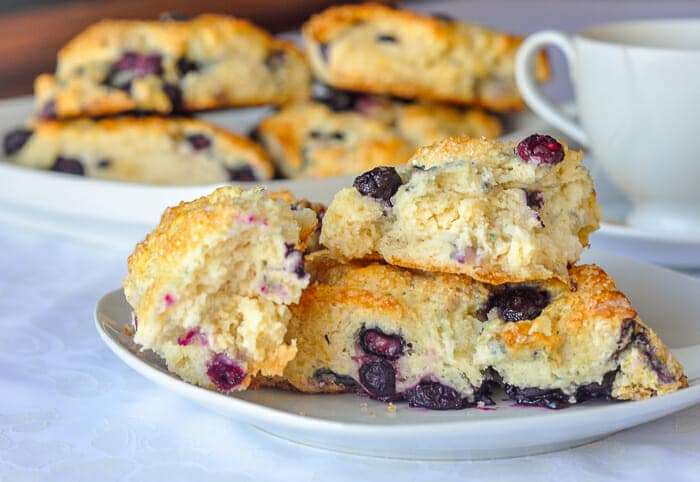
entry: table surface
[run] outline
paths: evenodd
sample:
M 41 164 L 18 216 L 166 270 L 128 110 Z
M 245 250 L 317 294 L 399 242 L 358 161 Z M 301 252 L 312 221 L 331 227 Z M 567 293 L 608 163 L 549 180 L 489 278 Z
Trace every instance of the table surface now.
M 554 478 L 558 481 L 589 480 L 696 480 L 700 471 L 700 406 L 576 449 L 543 455 L 505 460 L 465 462 L 431 462 L 390 460 L 344 455 L 305 447 L 271 437 L 207 411 L 153 384 L 122 363 L 102 343 L 93 325 L 93 307 L 98 297 L 118 286 L 125 273 L 126 249 L 108 248 L 69 238 L 51 236 L 8 224 L 0 224 L 0 477 L 0 481 L 181 481 L 197 479 L 210 481 L 325 480 L 386 480 L 387 476 L 403 481 L 501 480 L 538 481 Z
M 226 481 L 307 480 L 311 481 L 388 480 L 412 481 L 493 480 L 505 481 L 646 480 L 696 481 L 700 476 L 700 406 L 575 449 L 544 455 L 503 460 L 463 462 L 400 461 L 344 455 L 305 447 L 271 437 L 207 411 L 154 385 L 123 364 L 101 343 L 93 324 L 93 305 L 102 294 L 117 287 L 124 276 L 128 249 L 107 247 L 0 223 L 0 481 L 182 481 L 189 480 Z M 500 1 L 490 4 L 472 2 L 435 5 L 437 11 L 451 11 L 506 28 L 529 31 L 555 25 L 570 31 L 606 18 L 700 13 L 698 2 L 636 2 L 574 1 L 558 2 L 548 16 L 546 1 L 529 2 L 531 16 L 520 1 Z M 630 2 L 639 7 L 630 11 Z

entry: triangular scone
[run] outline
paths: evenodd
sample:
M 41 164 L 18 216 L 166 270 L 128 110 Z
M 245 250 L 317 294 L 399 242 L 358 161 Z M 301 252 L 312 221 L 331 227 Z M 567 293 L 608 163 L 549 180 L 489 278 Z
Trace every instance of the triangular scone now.
M 223 187 L 206 196 L 166 210 L 157 228 L 146 237 L 129 258 L 128 275 L 123 284 L 126 296 L 134 311 L 135 328 L 134 341 L 146 349 L 151 349 L 164 358 L 169 369 L 188 382 L 225 391 L 245 389 L 256 374 L 279 375 L 296 352 L 295 342 L 284 343 L 287 324 L 291 316 L 288 305 L 297 301 L 310 279 L 304 268 L 304 240 L 314 231 L 317 221 L 314 211 L 273 198 L 262 188 L 243 190 L 233 187 Z
M 586 168 L 580 165 L 582 154 L 569 149 L 549 136 L 532 135 L 518 144 L 475 138 L 450 138 L 418 150 L 407 166 L 376 168 L 356 178 L 353 186 L 337 193 L 325 216 L 320 242 L 341 259 L 381 258 L 391 264 L 430 271 L 461 273 L 491 284 L 554 278 L 568 281 L 567 267 L 575 264 L 588 241 L 588 234 L 598 228 L 600 216 L 592 181 Z
M 520 403 L 541 405 L 554 408 L 591 399 L 639 399 L 671 392 L 688 385 L 681 366 L 652 330 L 641 322 L 625 296 L 616 289 L 612 279 L 593 264 L 574 268 L 569 272 L 576 290 L 557 280 L 492 286 L 462 276 L 410 270 L 375 262 L 355 262 L 343 265 L 323 251 L 307 256 L 307 268 L 313 277 L 310 286 L 305 290 L 298 305 L 293 305 L 287 338 L 296 340 L 298 353 L 286 368 L 283 377 L 267 381 L 271 385 L 288 386 L 307 393 L 361 390 L 380 400 L 407 400 L 412 405 L 435 409 L 454 409 L 489 402 L 488 393 L 495 385 L 502 384 L 508 396 Z
M 135 111 L 165 115 L 221 108 L 283 103 L 307 98 L 310 94 L 311 78 L 304 54 L 292 42 L 276 39 L 269 33 L 246 20 L 218 14 L 203 14 L 189 20 L 176 21 L 105 19 L 90 26 L 71 40 L 58 52 L 56 73 L 39 75 L 34 84 L 37 115 L 44 119 L 104 116 Z

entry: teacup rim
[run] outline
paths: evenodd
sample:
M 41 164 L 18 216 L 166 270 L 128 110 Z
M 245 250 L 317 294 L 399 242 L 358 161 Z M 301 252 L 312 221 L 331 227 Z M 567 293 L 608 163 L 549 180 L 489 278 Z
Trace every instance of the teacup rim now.
M 673 24 L 686 23 L 692 23 L 697 24 L 700 33 L 700 17 L 685 18 L 673 17 L 660 17 L 658 18 L 646 18 L 628 19 L 592 25 L 585 28 L 575 33 L 574 36 L 578 39 L 603 46 L 614 46 L 642 51 L 693 54 L 700 54 L 700 46 L 679 47 L 644 45 L 639 43 L 610 40 L 605 40 L 594 36 L 594 32 L 598 30 L 611 29 L 624 26 L 628 26 L 636 24 L 641 25 L 649 25 L 665 23 Z

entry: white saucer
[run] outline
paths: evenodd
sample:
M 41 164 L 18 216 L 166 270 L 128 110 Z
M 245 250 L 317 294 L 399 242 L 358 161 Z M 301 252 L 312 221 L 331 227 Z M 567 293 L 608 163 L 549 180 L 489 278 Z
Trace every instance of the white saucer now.
M 128 247 L 141 240 L 158 221 L 163 210 L 184 200 L 190 200 L 211 192 L 215 185 L 176 187 L 160 186 L 104 181 L 73 176 L 68 174 L 29 169 L 5 163 L 0 161 L 0 221 L 16 222 L 54 233 L 66 234 L 97 242 Z M 629 207 L 623 196 L 607 179 L 603 172 L 588 159 L 583 162 L 591 169 L 606 220 L 593 238 L 594 246 L 665 265 L 687 268 L 700 268 L 700 239 L 683 239 L 666 232 L 651 232 L 626 225 L 624 219 Z M 299 196 L 328 203 L 339 188 L 351 185 L 353 176 L 313 180 L 274 180 L 263 183 L 273 190 L 287 189 Z M 240 133 L 248 133 L 270 110 L 266 108 L 218 111 L 204 114 L 200 117 Z M 18 97 L 0 101 L 0 138 L 8 131 L 20 125 L 31 116 L 33 108 L 32 97 Z M 521 139 L 534 132 L 548 133 L 566 140 L 565 136 L 549 128 L 532 113 L 520 113 L 507 117 L 505 139 L 514 140 Z
M 251 425 L 267 433 L 299 443 L 331 450 L 373 456 L 413 459 L 469 459 L 507 457 L 547 452 L 580 445 L 630 427 L 657 419 L 700 402 L 700 332 L 693 314 L 700 312 L 700 281 L 654 266 L 604 253 L 589 253 L 584 261 L 599 263 L 617 278 L 619 287 L 629 295 L 644 318 L 671 347 L 685 367 L 691 387 L 668 395 L 637 402 L 607 402 L 587 403 L 557 411 L 537 408 L 514 407 L 511 402 L 500 401 L 494 410 L 469 409 L 443 412 L 409 408 L 404 404 L 398 404 L 396 413 L 387 411 L 387 405 L 352 394 L 338 395 L 310 395 L 267 389 L 252 390 L 230 396 L 188 384 L 167 372 L 162 361 L 150 351 L 141 352 L 124 330 L 130 323 L 131 311 L 120 290 L 106 294 L 96 305 L 96 327 L 107 346 L 130 367 L 163 387 L 237 421 Z

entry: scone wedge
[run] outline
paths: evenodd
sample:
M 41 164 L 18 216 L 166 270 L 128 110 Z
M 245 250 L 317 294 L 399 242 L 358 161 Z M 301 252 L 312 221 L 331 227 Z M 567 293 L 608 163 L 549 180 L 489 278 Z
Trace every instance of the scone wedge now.
M 296 353 L 295 342 L 283 342 L 290 316 L 289 305 L 298 301 L 309 280 L 303 260 L 304 241 L 314 231 L 317 221 L 314 211 L 273 198 L 262 188 L 243 190 L 231 186 L 218 189 L 209 195 L 167 210 L 158 225 L 135 250 L 128 260 L 128 275 L 123 284 L 126 296 L 134 311 L 134 342 L 163 356 L 169 370 L 186 381 L 225 392 L 247 388 L 255 374 L 279 375 Z
M 492 284 L 554 278 L 569 281 L 568 267 L 575 264 L 588 241 L 588 235 L 598 228 L 600 215 L 591 178 L 586 168 L 580 165 L 582 154 L 569 149 L 549 136 L 533 135 L 518 144 L 475 138 L 449 138 L 417 151 L 406 167 L 378 167 L 357 177 L 353 187 L 343 189 L 336 194 L 325 216 L 320 242 L 341 260 L 380 258 L 391 264 L 430 271 L 466 274 L 480 281 Z
M 135 117 L 125 116 L 100 120 L 82 119 L 67 121 L 46 121 L 11 131 L 3 139 L 4 152 L 8 161 L 24 166 L 108 180 L 169 185 L 188 185 L 222 183 L 230 181 L 253 181 L 271 179 L 275 170 L 262 147 L 250 140 L 204 121 L 192 118 Z
M 307 265 L 312 277 L 311 285 L 305 290 L 298 305 L 294 305 L 286 338 L 296 340 L 298 353 L 286 368 L 283 376 L 267 380 L 267 384 L 312 393 L 359 391 L 381 401 L 408 401 L 410 405 L 433 409 L 458 409 L 490 403 L 490 391 L 502 385 L 507 396 L 518 403 L 557 408 L 594 399 L 637 400 L 672 392 L 688 385 L 682 367 L 654 332 L 644 323 L 608 275 L 597 266 L 588 265 L 572 268 L 570 274 L 576 290 L 557 280 L 520 283 L 497 286 L 481 283 L 465 276 L 411 270 L 374 262 L 339 263 L 326 250 L 308 256 Z
M 478 25 L 396 9 L 376 4 L 333 6 L 311 18 L 303 27 L 303 33 L 314 75 L 325 83 L 336 88 L 461 104 L 480 105 L 496 111 L 519 109 L 525 107 L 514 82 L 514 56 L 522 41 L 520 37 L 494 31 Z M 546 57 L 538 58 L 536 76 L 544 81 L 548 76 Z
M 308 97 L 310 90 L 310 73 L 302 52 L 291 43 L 273 38 L 269 33 L 245 20 L 222 15 L 203 14 L 188 21 L 103 20 L 89 27 L 64 46 L 59 52 L 56 73 L 39 75 L 34 84 L 37 115 L 42 119 L 103 116 L 126 112 L 141 111 L 163 114 L 198 111 L 219 108 L 282 103 Z

